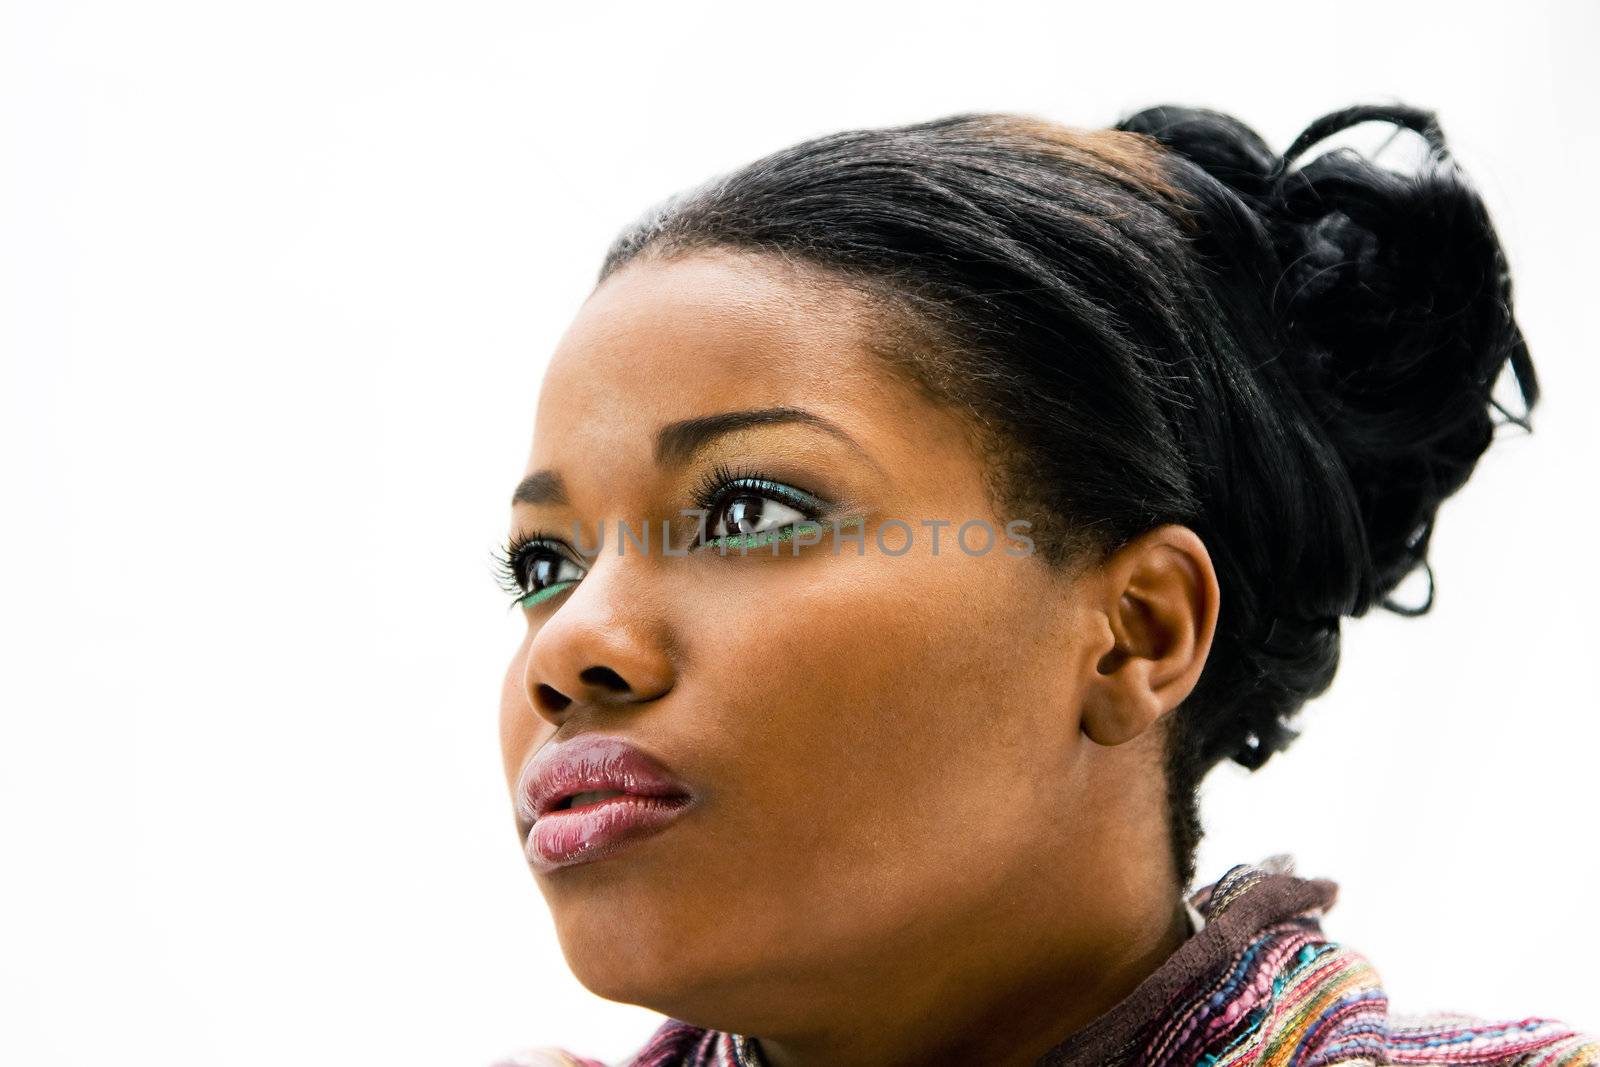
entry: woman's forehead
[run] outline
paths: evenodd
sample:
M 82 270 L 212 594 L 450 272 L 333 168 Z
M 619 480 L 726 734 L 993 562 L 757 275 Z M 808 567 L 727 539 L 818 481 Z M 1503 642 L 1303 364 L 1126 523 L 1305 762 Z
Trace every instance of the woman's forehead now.
M 747 446 L 766 460 L 781 455 L 815 472 L 850 465 L 894 482 L 893 495 L 907 503 L 952 497 L 970 509 L 983 500 L 981 465 L 960 412 L 931 403 L 924 392 L 875 352 L 867 335 L 871 322 L 864 297 L 842 284 L 832 292 L 804 279 L 788 283 L 784 264 L 769 267 L 743 258 L 696 254 L 691 258 L 630 264 L 611 277 L 585 304 L 554 354 L 542 388 L 525 476 L 550 471 L 587 499 L 617 500 L 623 491 L 644 493 L 675 465 L 663 459 L 662 438 L 673 426 L 766 412 L 745 435 L 722 438 L 724 456 L 738 456 Z
M 781 264 L 767 268 L 743 258 L 698 254 L 677 260 L 634 262 L 607 279 L 582 307 L 553 354 L 541 389 L 535 427 L 535 445 L 584 436 L 642 449 L 662 425 L 721 412 L 783 407 L 804 408 L 847 423 L 878 425 L 917 414 L 904 406 L 912 391 L 888 387 L 890 372 L 867 348 L 861 308 L 850 290 L 840 287 L 832 300 L 823 299 L 813 287 L 785 280 Z
M 806 383 L 833 378 L 860 368 L 866 357 L 863 316 L 856 293 L 841 285 L 826 289 L 781 263 L 706 251 L 675 259 L 632 262 L 602 283 L 581 307 L 553 355 L 545 387 L 565 387 L 568 378 L 605 378 L 614 387 L 660 392 L 680 385 L 704 388 L 715 383 L 739 383 L 751 388 L 797 380 Z

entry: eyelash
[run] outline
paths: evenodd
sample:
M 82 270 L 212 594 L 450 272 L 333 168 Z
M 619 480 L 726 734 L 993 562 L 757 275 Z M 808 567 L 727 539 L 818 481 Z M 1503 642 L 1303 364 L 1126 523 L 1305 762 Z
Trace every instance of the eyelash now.
M 768 497 L 805 514 L 810 522 L 820 517 L 822 500 L 805 490 L 777 480 L 756 469 L 726 466 L 719 463 L 705 473 L 691 495 L 695 507 L 713 517 L 734 491 Z M 498 585 L 512 598 L 510 607 L 514 608 L 540 593 L 574 583 L 576 579 L 555 582 L 539 590 L 528 590 L 526 584 L 534 566 L 542 557 L 575 562 L 561 547 L 560 539 L 544 531 L 536 530 L 514 536 L 504 545 L 495 549 L 493 569 Z
M 543 531 L 536 530 L 514 536 L 504 545 L 493 550 L 493 573 L 498 585 L 511 599 L 510 607 L 514 608 L 540 593 L 567 583 L 554 583 L 539 590 L 529 590 L 526 585 L 534 565 L 542 558 L 574 561 L 558 547 L 561 543 L 557 537 Z
M 703 477 L 691 496 L 696 508 L 712 513 L 728 496 L 730 490 L 741 489 L 768 496 L 803 512 L 818 512 L 821 499 L 799 487 L 791 486 L 754 469 L 742 467 L 728 467 L 718 462 Z M 814 519 L 818 516 L 813 514 L 807 517 Z

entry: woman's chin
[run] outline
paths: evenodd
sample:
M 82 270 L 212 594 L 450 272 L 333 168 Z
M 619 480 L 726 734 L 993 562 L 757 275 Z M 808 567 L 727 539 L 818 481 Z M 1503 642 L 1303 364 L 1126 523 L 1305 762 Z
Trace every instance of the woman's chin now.
M 669 951 L 643 951 L 634 956 L 621 944 L 596 945 L 594 951 L 575 952 L 567 956 L 568 966 L 581 985 L 596 996 L 610 1001 L 640 1006 L 659 1013 L 688 1021 L 702 1020 L 710 1013 L 719 1015 L 733 984 L 715 976 L 721 971 L 711 961 L 701 968 L 699 960 Z
M 654 923 L 642 916 L 643 909 L 573 909 L 582 914 L 556 915 L 558 937 L 566 962 L 577 980 L 589 991 L 605 999 L 663 1010 L 658 1004 L 693 999 L 695 991 L 706 985 L 705 969 L 715 970 L 714 946 L 708 946 L 692 931 L 680 926 Z

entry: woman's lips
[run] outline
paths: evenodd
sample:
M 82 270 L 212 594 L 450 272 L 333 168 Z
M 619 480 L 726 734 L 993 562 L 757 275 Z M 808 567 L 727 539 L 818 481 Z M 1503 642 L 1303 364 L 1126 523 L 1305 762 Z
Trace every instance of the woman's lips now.
M 545 872 L 610 856 L 628 843 L 661 831 L 696 802 L 693 792 L 659 760 L 622 736 L 587 732 L 562 742 L 543 745 L 524 768 L 516 791 L 519 820 L 525 828 L 525 852 L 531 865 Z M 576 799 L 580 806 L 567 806 Z
M 609 857 L 630 843 L 665 829 L 694 803 L 689 796 L 670 797 L 624 794 L 592 802 L 582 807 L 553 810 L 538 817 L 525 839 L 525 851 L 530 864 L 542 873 Z

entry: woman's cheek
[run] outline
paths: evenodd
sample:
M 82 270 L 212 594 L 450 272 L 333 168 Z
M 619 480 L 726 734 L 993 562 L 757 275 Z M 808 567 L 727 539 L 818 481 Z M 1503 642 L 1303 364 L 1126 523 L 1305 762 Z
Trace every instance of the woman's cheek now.
M 499 722 L 501 748 L 508 784 L 514 785 L 523 759 L 526 755 L 533 730 L 534 711 L 528 701 L 523 685 L 527 645 L 525 640 L 505 672 L 502 685 Z

